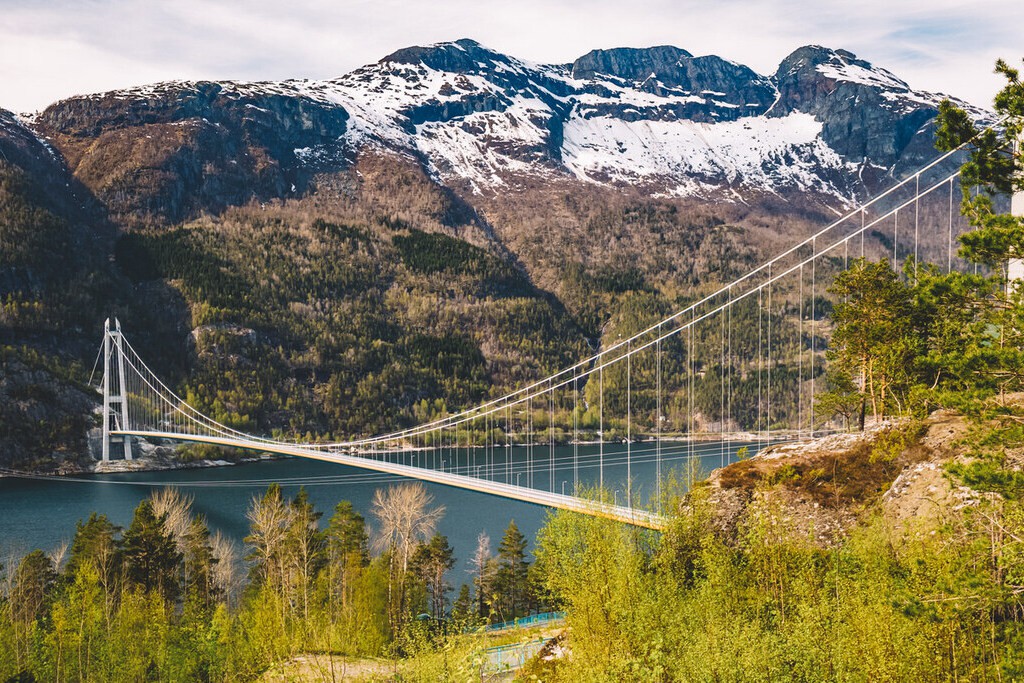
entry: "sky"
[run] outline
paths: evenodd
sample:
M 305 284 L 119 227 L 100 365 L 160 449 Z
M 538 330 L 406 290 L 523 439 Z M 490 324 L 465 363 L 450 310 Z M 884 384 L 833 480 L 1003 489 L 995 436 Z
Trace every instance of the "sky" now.
M 64 97 L 167 80 L 274 80 L 290 78 L 332 79 L 403 47 L 466 38 L 527 61 L 565 64 L 595 48 L 676 45 L 696 55 L 717 54 L 770 76 L 784 57 L 800 46 L 814 44 L 846 49 L 895 74 L 917 89 L 950 94 L 981 106 L 989 106 L 1003 79 L 991 73 L 997 57 L 1024 68 L 1024 0 L 841 0 L 453 0 L 105 0 L 0 0 L 0 107 L 28 114 Z

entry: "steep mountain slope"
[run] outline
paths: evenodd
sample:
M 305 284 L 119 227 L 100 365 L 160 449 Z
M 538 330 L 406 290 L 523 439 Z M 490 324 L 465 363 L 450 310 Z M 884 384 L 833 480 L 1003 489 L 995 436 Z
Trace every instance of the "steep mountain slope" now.
M 58 462 L 65 457 L 78 457 L 84 450 L 86 433 L 95 399 L 79 384 L 83 361 L 95 344 L 82 345 L 81 329 L 103 313 L 99 301 L 112 299 L 106 263 L 114 241 L 114 231 L 102 221 L 95 204 L 67 173 L 58 155 L 12 114 L 0 109 L 0 465 L 15 461 L 27 465 Z

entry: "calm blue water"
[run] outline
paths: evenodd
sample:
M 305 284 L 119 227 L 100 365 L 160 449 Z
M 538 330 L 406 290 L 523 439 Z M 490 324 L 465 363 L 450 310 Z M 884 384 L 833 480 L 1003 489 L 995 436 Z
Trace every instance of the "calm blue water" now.
M 95 511 L 105 514 L 116 524 L 127 527 L 137 504 L 158 487 L 175 486 L 194 498 L 193 511 L 205 514 L 210 527 L 241 541 L 247 533 L 246 512 L 254 496 L 261 496 L 270 482 L 280 482 L 285 496 L 293 496 L 303 482 L 317 508 L 324 513 L 323 526 L 337 502 L 348 499 L 373 527 L 371 503 L 375 489 L 402 482 L 401 478 L 318 461 L 291 458 L 218 468 L 85 476 L 85 482 L 56 478 L 41 480 L 0 478 L 0 560 L 38 548 L 49 550 L 72 538 L 76 523 Z M 516 484 L 571 494 L 576 480 L 583 487 L 599 484 L 599 446 L 537 447 L 429 451 L 399 456 L 408 464 L 420 464 L 421 459 L 432 465 Z M 458 560 L 451 579 L 456 584 L 468 579 L 468 559 L 475 549 L 477 536 L 482 530 L 490 536 L 494 551 L 510 520 L 514 520 L 532 543 L 548 512 L 547 508 L 440 485 L 426 483 L 429 493 L 447 510 L 437 529 L 448 537 Z M 704 443 L 692 445 L 662 442 L 662 473 L 685 473 L 690 457 L 703 474 L 734 458 L 742 443 Z M 630 448 L 631 471 L 634 483 L 634 502 L 654 500 L 656 468 L 653 443 L 634 443 Z M 626 447 L 622 444 L 604 444 L 604 483 L 620 505 L 625 503 Z

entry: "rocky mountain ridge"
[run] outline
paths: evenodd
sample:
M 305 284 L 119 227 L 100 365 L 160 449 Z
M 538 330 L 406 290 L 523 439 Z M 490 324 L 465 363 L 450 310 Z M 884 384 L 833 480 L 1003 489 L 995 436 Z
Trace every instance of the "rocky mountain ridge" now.
M 505 55 L 466 39 L 429 46 L 405 48 L 339 78 L 323 81 L 165 83 L 62 100 L 40 113 L 31 125 L 64 153 L 74 174 L 119 210 L 156 214 L 172 221 L 253 198 L 301 195 L 313 174 L 343 168 L 366 148 L 384 150 L 417 159 L 435 180 L 468 197 L 514 191 L 537 180 L 639 188 L 648 195 L 754 202 L 759 198 L 809 194 L 833 205 L 850 203 L 934 157 L 931 122 L 943 95 L 915 91 L 894 75 L 845 51 L 807 45 L 793 52 L 770 77 L 716 56 L 696 56 L 673 46 L 595 50 L 566 65 L 536 64 Z M 981 120 L 989 114 L 958 101 Z

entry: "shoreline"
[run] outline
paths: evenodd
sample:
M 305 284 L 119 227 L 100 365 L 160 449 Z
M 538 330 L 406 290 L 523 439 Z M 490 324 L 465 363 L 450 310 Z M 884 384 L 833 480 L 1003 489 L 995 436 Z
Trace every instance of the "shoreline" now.
M 119 459 L 65 462 L 53 469 L 15 470 L 0 471 L 0 478 L 22 475 L 43 476 L 68 476 L 84 474 L 97 474 L 147 472 L 224 467 L 282 459 L 290 456 L 262 453 L 230 459 L 204 459 L 181 461 L 176 457 L 175 449 L 164 445 L 155 445 L 144 442 L 137 442 L 141 452 L 132 460 Z M 700 443 L 722 441 L 721 435 L 704 433 L 690 437 L 681 434 L 662 435 L 660 441 L 672 443 Z M 604 440 L 584 440 L 559 442 L 554 445 L 561 447 L 582 446 L 597 446 L 602 443 L 615 445 L 627 443 L 625 438 Z M 469 446 L 474 449 L 495 448 L 521 448 L 549 446 L 550 442 L 544 441 L 529 443 L 509 443 Z M 754 433 L 733 433 L 725 440 L 740 443 L 758 443 L 758 435 Z M 629 443 L 638 444 L 650 443 L 659 439 L 653 434 L 635 435 Z M 414 452 L 432 450 L 428 447 L 412 447 L 406 446 L 393 452 Z M 778 442 L 800 441 L 804 439 L 790 435 L 778 434 Z M 381 451 L 364 450 L 355 454 L 370 455 Z

